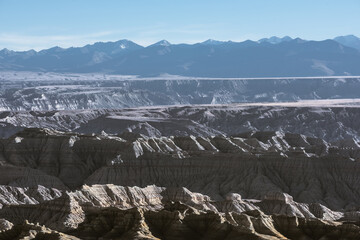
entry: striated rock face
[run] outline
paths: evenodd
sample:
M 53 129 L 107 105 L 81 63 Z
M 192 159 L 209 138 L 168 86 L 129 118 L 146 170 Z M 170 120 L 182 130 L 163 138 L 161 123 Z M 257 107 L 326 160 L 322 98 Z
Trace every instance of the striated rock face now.
M 84 213 L 78 202 L 71 197 L 66 194 L 61 197 L 56 199 L 39 204 L 34 204 L 12 205 L 7 206 L 2 209 L 0 215 L 4 218 L 9 220 L 14 223 L 21 223 L 26 219 L 32 222 L 39 222 L 51 228 L 56 229 L 62 231 L 69 229 L 76 228 L 84 219 Z
M 26 129 L 9 138 L 0 140 L 0 239 L 100 239 L 306 239 L 360 239 L 360 233 L 360 160 L 360 144 L 356 139 L 331 142 L 298 134 L 292 134 L 281 131 L 249 132 L 232 136 L 191 136 L 149 137 L 129 133 L 120 136 L 103 133 L 99 135 L 84 135 L 45 129 Z
M 238 193 L 245 198 L 272 200 L 282 198 L 289 202 L 292 197 L 295 201 L 309 203 L 320 203 L 332 209 L 358 210 L 360 195 L 359 185 L 360 179 L 359 171 L 360 145 L 343 143 L 332 144 L 320 139 L 310 138 L 303 135 L 289 134 L 281 132 L 261 132 L 249 133 L 231 137 L 218 136 L 212 137 L 169 137 L 151 138 L 143 137 L 126 140 L 116 136 L 95 136 L 66 134 L 49 130 L 27 129 L 8 139 L 0 140 L 0 184 L 4 185 L 37 188 L 37 184 L 49 188 L 65 190 L 78 188 L 85 184 L 106 184 L 110 183 L 122 186 L 134 186 L 145 187 L 153 184 L 163 187 L 185 187 L 191 191 L 203 193 L 217 200 L 225 199 L 229 193 Z M 54 198 L 57 192 L 49 192 L 47 198 Z M 290 196 L 280 195 L 287 192 Z M 269 199 L 264 199 L 265 194 Z M 273 192 L 273 196 L 268 195 Z
M 39 185 L 35 188 L 29 188 L 27 187 L 25 188 L 8 186 L 0 185 L 0 206 L 7 205 L 33 204 L 38 204 L 38 203 L 50 200 L 57 198 L 61 196 L 61 191 L 57 189 L 52 188 L 50 189 L 43 186 Z
M 284 131 L 323 139 L 327 141 L 335 141 L 345 139 L 354 139 L 359 141 L 360 129 L 359 124 L 352 120 L 360 117 L 359 99 L 334 99 L 330 100 L 320 100 L 278 103 L 248 103 L 221 105 L 204 105 L 157 107 L 126 109 L 115 109 L 115 105 L 108 109 L 98 109 L 57 111 L 9 111 L 0 113 L 0 137 L 9 137 L 25 128 L 45 128 L 62 131 L 69 131 L 87 134 L 100 134 L 104 131 L 110 134 L 121 134 L 125 136 L 129 133 L 140 134 L 151 137 L 170 136 L 187 136 L 192 135 L 205 137 L 219 135 L 229 136 L 247 132 L 262 131 Z
M 13 239 L 18 235 L 26 236 L 47 237 L 53 239 L 114 239 L 118 238 L 125 239 L 276 239 L 300 239 L 306 237 L 313 239 L 358 239 L 360 232 L 359 221 L 342 223 L 340 219 L 344 214 L 340 212 L 335 212 L 319 204 L 317 208 L 310 204 L 288 201 L 288 194 L 270 193 L 261 200 L 242 200 L 240 194 L 230 194 L 231 198 L 220 201 L 216 201 L 207 196 L 200 193 L 194 193 L 185 188 L 166 188 L 151 186 L 144 188 L 109 185 L 96 185 L 92 186 L 86 186 L 79 190 L 71 192 L 64 192 L 62 197 L 37 204 L 22 204 L 7 206 L 0 210 L 0 217 L 4 217 L 12 221 L 1 220 L 3 230 L 0 234 L 0 239 Z M 307 211 L 312 216 L 296 216 L 301 211 Z M 28 218 L 32 222 L 38 222 L 41 224 L 33 225 L 23 221 Z M 288 211 L 284 213 L 282 205 L 288 205 Z M 268 209 L 272 209 L 272 214 L 264 214 Z M 242 210 L 231 206 L 243 206 Z M 51 232 L 47 227 L 58 230 Z M 319 209 L 322 209 L 322 216 L 319 215 Z M 338 216 L 331 219 L 327 216 Z M 62 234 L 56 231 L 61 231 L 67 234 Z
M 278 201 L 286 203 L 284 204 L 289 204 L 293 203 L 293 197 L 288 194 L 280 192 L 268 192 L 263 198 L 264 201 Z

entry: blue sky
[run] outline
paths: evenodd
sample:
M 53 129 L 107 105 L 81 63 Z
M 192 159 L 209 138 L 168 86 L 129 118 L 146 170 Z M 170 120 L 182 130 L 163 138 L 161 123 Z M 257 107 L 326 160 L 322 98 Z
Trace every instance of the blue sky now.
M 360 38 L 360 0 L 180 0 L 52 0 L 0 0 L 0 49 L 5 48 L 16 50 L 41 49 L 57 46 L 65 47 L 80 46 L 99 41 L 115 41 L 121 39 L 128 39 L 145 46 L 160 40 L 165 39 L 173 43 L 191 43 L 203 41 L 207 39 L 242 41 L 249 39 L 254 40 L 275 35 L 282 36 L 300 37 L 306 39 L 320 40 L 342 35 L 354 34 Z

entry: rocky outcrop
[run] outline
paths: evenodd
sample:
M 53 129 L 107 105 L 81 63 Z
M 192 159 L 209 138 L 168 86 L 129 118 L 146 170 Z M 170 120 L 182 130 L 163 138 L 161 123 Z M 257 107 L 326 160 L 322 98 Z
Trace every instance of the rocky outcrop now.
M 42 226 L 38 224 L 34 224 L 27 222 L 29 221 L 25 221 L 21 224 L 16 225 L 4 231 L 0 231 L 0 239 L 8 240 L 21 239 L 44 239 L 59 240 L 80 240 L 79 238 L 66 234 L 56 231 L 50 229 L 44 226 Z
M 3 231 L 5 231 L 11 229 L 13 226 L 13 224 L 5 219 L 0 219 L 0 232 Z
M 90 208 L 95 207 L 116 207 L 120 209 L 128 209 L 136 207 L 145 207 L 151 209 L 159 209 L 162 203 L 161 201 L 162 197 L 161 194 L 164 190 L 164 188 L 154 186 L 154 185 L 143 188 L 135 187 L 128 187 L 118 186 L 111 184 L 105 185 L 95 185 L 89 186 L 85 185 L 79 190 L 69 193 L 68 194 L 74 198 L 74 200 L 78 201 L 80 205 L 85 206 Z
M 1 220 L 2 226 L 1 239 L 13 239 L 17 236 L 28 236 L 40 239 L 76 239 L 112 239 L 120 237 L 124 239 L 196 239 L 200 238 L 213 239 L 300 239 L 306 237 L 318 239 L 324 238 L 335 239 L 358 239 L 360 232 L 359 221 L 342 221 L 344 213 L 336 212 L 318 204 L 297 203 L 287 194 L 275 192 L 270 192 L 261 200 L 242 199 L 241 195 L 233 193 L 228 195 L 226 199 L 218 201 L 200 193 L 194 193 L 185 188 L 165 188 L 150 186 L 144 188 L 109 185 L 84 186 L 81 190 L 65 193 L 59 198 L 40 203 L 28 204 L 19 202 L 15 204 L 5 206 L 0 211 L 0 217 L 5 217 L 11 221 Z M 34 225 L 24 221 L 24 219 L 41 223 Z M 57 231 L 48 229 L 49 227 Z
M 37 204 L 9 205 L 2 208 L 0 212 L 0 216 L 5 219 L 9 220 L 13 223 L 19 224 L 25 220 L 25 219 L 31 222 L 38 222 L 51 228 L 61 231 L 65 231 L 71 229 L 77 228 L 78 224 L 84 220 L 84 212 L 77 201 L 76 201 L 70 196 L 65 193 L 62 197 L 52 200 Z
M 23 237 L 43 239 L 101 239 L 148 239 L 299 239 L 307 237 L 311 239 L 359 239 L 360 193 L 359 187 L 360 147 L 356 139 L 332 143 L 303 135 L 286 133 L 281 131 L 251 132 L 230 136 L 195 136 L 149 137 L 129 133 L 121 137 L 104 133 L 100 135 L 83 135 L 44 129 L 26 129 L 10 138 L 0 140 L 0 228 L 0 239 L 15 239 Z
M 312 218 L 308 219 L 295 217 L 279 216 L 273 216 L 272 219 L 273 219 L 275 228 L 279 231 L 285 236 L 290 239 L 358 239 L 359 237 L 360 228 L 358 224 L 333 222 L 316 219 Z
M 10 205 L 33 204 L 37 204 L 41 202 L 52 200 L 61 196 L 61 191 L 57 189 L 51 188 L 47 188 L 43 186 L 39 185 L 35 188 L 21 187 L 16 187 L 0 185 L 0 208 L 4 205 Z

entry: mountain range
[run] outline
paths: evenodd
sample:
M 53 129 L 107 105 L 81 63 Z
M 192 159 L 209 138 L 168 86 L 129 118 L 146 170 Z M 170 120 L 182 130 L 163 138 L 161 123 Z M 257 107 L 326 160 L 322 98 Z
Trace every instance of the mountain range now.
M 56 47 L 39 51 L 30 50 L 21 52 L 4 49 L 0 51 L 0 70 L 59 72 L 60 73 L 68 72 L 85 73 L 99 72 L 103 73 L 148 76 L 157 76 L 163 74 L 203 77 L 283 77 L 302 76 L 360 75 L 360 39 L 352 35 L 321 41 L 309 41 L 298 38 L 294 39 L 289 37 L 274 37 L 261 39 L 257 41 L 248 41 L 241 42 L 208 40 L 204 42 L 193 44 L 171 44 L 166 39 L 146 47 L 141 46 L 129 40 L 121 40 L 114 42 L 101 42 L 81 47 L 62 48 Z

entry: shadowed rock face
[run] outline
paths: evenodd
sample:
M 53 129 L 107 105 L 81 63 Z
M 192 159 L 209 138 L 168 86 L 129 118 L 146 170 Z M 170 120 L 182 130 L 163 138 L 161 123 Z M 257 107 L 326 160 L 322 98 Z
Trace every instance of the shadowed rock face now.
M 360 239 L 360 205 L 359 172 L 360 146 L 356 139 L 339 141 L 330 143 L 318 138 L 281 132 L 251 132 L 228 137 L 220 136 L 147 137 L 129 133 L 121 136 L 66 133 L 45 129 L 26 129 L 9 138 L 0 140 L 0 215 L 1 239 L 13 239 L 19 236 L 34 236 L 51 239 L 111 239 L 119 237 L 123 239 L 250 239 Z
M 86 184 L 106 184 L 111 183 L 123 186 L 136 186 L 143 187 L 153 184 L 165 187 L 181 186 L 210 196 L 215 199 L 226 198 L 228 193 L 239 193 L 242 197 L 261 199 L 268 191 L 277 191 L 289 193 L 296 201 L 307 202 L 320 202 L 334 209 L 351 208 L 360 200 L 358 185 L 360 178 L 358 174 L 359 167 L 360 147 L 356 141 L 342 141 L 331 144 L 323 140 L 302 135 L 279 132 L 258 132 L 229 137 L 220 136 L 210 137 L 169 137 L 151 138 L 145 137 L 124 139 L 116 136 L 95 136 L 68 134 L 48 130 L 34 129 L 27 129 L 8 139 L 1 140 L 0 161 L 2 165 L 1 171 L 0 184 L 24 187 L 35 187 L 39 185 L 60 189 L 74 189 Z

